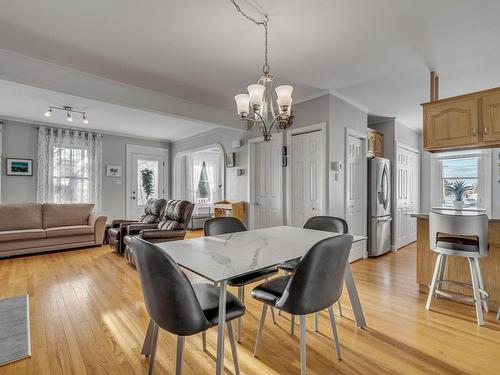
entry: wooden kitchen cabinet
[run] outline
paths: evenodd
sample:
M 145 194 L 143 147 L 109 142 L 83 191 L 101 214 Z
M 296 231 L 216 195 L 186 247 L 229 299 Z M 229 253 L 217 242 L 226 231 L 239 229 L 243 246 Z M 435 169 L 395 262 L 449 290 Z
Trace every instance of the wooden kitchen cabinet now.
M 383 157 L 384 155 L 384 135 L 372 129 L 368 129 L 368 137 L 367 135 L 368 143 L 368 156 L 371 157 Z
M 485 95 L 482 99 L 482 129 L 481 127 L 483 141 L 488 142 L 500 142 L 500 92 L 499 92 L 488 95 Z
M 451 98 L 444 99 L 423 104 L 424 120 L 424 148 L 430 152 L 458 149 L 494 147 L 500 147 L 500 88 L 497 88 Z

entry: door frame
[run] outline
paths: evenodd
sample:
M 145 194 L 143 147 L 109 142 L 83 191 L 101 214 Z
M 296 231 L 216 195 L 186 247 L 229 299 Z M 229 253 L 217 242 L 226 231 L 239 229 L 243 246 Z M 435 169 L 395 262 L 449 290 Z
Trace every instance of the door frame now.
M 287 140 L 286 144 L 287 148 L 287 159 L 288 159 L 286 171 L 286 224 L 290 226 L 293 221 L 292 213 L 293 199 L 293 178 L 292 174 L 293 172 L 292 168 L 288 168 L 288 166 L 292 166 L 292 155 L 293 151 L 292 144 L 292 136 L 314 132 L 318 131 L 322 131 L 322 139 L 323 153 L 322 157 L 323 167 L 323 176 L 321 184 L 322 188 L 322 206 L 321 208 L 324 215 L 328 214 L 327 196 L 328 186 L 328 167 L 327 132 L 327 126 L 326 122 L 322 122 L 306 126 L 290 129 L 286 133 Z
M 127 219 L 133 219 L 132 215 L 132 207 L 130 198 L 131 194 L 131 186 L 130 186 L 132 174 L 132 153 L 138 153 L 149 154 L 161 156 L 165 157 L 165 162 L 163 171 L 164 177 L 164 191 L 163 198 L 169 197 L 169 173 L 169 148 L 164 148 L 158 147 L 137 145 L 131 144 L 126 144 L 126 174 L 125 178 L 126 188 L 126 215 Z
M 348 190 L 347 192 L 348 182 L 346 177 L 347 171 L 348 148 L 349 142 L 349 137 L 351 136 L 355 138 L 361 139 L 363 144 L 362 149 L 362 156 L 361 154 L 362 164 L 363 185 L 367 190 L 368 184 L 368 177 L 367 179 L 368 171 L 367 146 L 368 144 L 367 133 L 363 133 L 353 129 L 345 127 L 345 132 L 344 157 L 344 167 L 345 165 L 344 174 L 344 218 L 347 218 L 347 210 Z M 363 228 L 363 235 L 367 237 L 368 215 L 367 196 L 363 194 L 362 212 L 364 213 Z
M 221 161 L 222 165 L 221 171 L 222 193 L 222 200 L 225 200 L 226 194 L 226 181 L 225 152 L 224 147 L 219 143 L 213 143 L 208 145 L 202 146 L 187 150 L 178 152 L 175 156 L 172 166 L 172 186 L 173 194 L 176 195 L 176 190 L 178 176 L 176 176 L 176 164 L 181 156 L 183 157 L 193 153 L 209 149 L 217 148 L 221 153 Z
M 257 143 L 264 142 L 263 137 L 262 136 L 248 139 L 248 204 L 248 224 L 250 229 L 255 229 L 255 224 L 255 185 L 254 183 L 255 179 L 255 147 Z M 284 222 L 284 205 L 283 203 L 284 199 L 283 178 L 284 168 L 281 166 L 281 172 L 279 175 L 280 197 L 281 222 L 282 226 Z M 283 133 L 272 134 L 273 139 L 278 139 L 280 149 L 282 150 L 284 141 L 283 140 Z M 280 167 L 282 164 L 280 161 Z

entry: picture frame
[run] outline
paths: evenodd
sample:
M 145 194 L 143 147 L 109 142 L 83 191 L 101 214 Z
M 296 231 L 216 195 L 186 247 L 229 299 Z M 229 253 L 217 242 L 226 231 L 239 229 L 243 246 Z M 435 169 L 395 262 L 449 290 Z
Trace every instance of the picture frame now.
M 31 159 L 9 158 L 6 158 L 6 165 L 7 163 L 6 172 L 6 176 L 33 176 L 33 160 Z
M 122 171 L 122 167 L 119 165 L 107 165 L 106 168 L 106 176 L 109 177 L 121 177 Z
M 226 154 L 226 167 L 235 167 L 236 163 L 236 159 L 234 151 L 233 153 L 230 153 Z

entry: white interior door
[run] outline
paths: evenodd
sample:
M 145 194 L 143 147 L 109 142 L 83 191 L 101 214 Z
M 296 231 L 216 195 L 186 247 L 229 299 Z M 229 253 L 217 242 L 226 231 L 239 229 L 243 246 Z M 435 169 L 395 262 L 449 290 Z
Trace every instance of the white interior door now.
M 166 155 L 152 153 L 132 152 L 129 153 L 128 159 L 130 164 L 128 170 L 130 174 L 127 176 L 128 192 L 127 217 L 131 219 L 139 218 L 144 212 L 145 205 L 148 199 L 153 198 L 161 198 L 165 197 L 166 189 L 165 182 L 166 180 L 165 175 Z
M 282 193 L 282 160 L 281 156 L 282 142 L 282 138 L 277 136 L 273 136 L 270 142 L 261 141 L 252 143 L 253 151 L 253 170 L 252 176 L 253 192 L 251 222 L 251 228 L 254 229 L 278 226 L 283 224 L 283 215 L 282 208 L 283 204 Z
M 309 217 L 327 214 L 323 211 L 324 203 L 324 153 L 323 144 L 324 130 L 320 130 L 311 132 L 299 134 L 292 134 L 291 141 L 290 159 L 292 178 L 291 177 L 292 211 L 292 221 L 291 225 L 301 227 Z
M 420 157 L 419 153 L 401 145 L 398 145 L 396 163 L 397 167 L 396 182 L 397 186 L 395 218 L 396 226 L 395 225 L 396 235 L 396 246 L 398 249 L 412 242 L 416 241 L 416 219 L 409 216 L 413 212 L 418 212 L 419 208 L 420 180 Z
M 363 154 L 362 150 L 363 144 L 363 140 L 349 135 L 347 145 L 346 172 L 346 220 L 348 224 L 350 233 L 358 235 L 365 235 L 365 227 L 366 215 L 364 211 L 364 199 L 363 194 L 365 194 L 366 188 L 364 181 Z

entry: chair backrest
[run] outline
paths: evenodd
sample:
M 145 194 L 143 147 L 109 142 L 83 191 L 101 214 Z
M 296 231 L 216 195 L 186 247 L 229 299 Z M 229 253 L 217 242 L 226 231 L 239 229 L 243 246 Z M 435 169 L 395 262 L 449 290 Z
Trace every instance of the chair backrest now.
M 158 229 L 167 230 L 186 229 L 192 214 L 194 208 L 194 204 L 192 202 L 184 200 L 168 200 L 163 216 L 158 226 Z
M 234 217 L 218 217 L 207 220 L 204 225 L 204 236 L 210 236 L 222 234 L 240 232 L 248 230 L 243 223 L 238 219 Z
M 144 210 L 144 215 L 141 216 L 139 220 L 140 223 L 155 223 L 159 222 L 162 215 L 166 206 L 167 202 L 165 199 L 161 198 L 156 199 L 151 197 L 146 203 Z
M 277 303 L 277 307 L 294 315 L 304 315 L 322 310 L 331 306 L 340 298 L 342 291 L 345 271 L 347 266 L 353 239 L 352 235 L 346 234 L 340 236 L 332 237 L 323 240 L 315 244 L 304 256 L 300 261 L 290 279 L 283 295 Z
M 467 236 L 468 237 L 476 237 L 479 245 L 479 257 L 487 256 L 488 250 L 488 217 L 485 213 L 476 215 L 466 214 L 461 215 L 449 214 L 435 211 L 431 211 L 429 215 L 429 229 L 430 247 L 432 250 L 446 253 L 453 255 L 454 250 L 442 250 L 437 247 L 438 234 L 459 237 Z M 455 254 L 467 253 L 463 251 L 457 250 Z M 472 256 L 477 255 L 477 251 L 475 254 L 468 254 Z
M 134 236 L 130 242 L 144 297 L 146 308 L 151 319 L 163 329 L 176 335 L 185 336 L 199 332 L 207 328 L 209 324 L 202 310 L 198 300 L 189 280 L 172 258 L 165 252 L 153 244 Z
M 328 216 L 315 216 L 308 219 L 302 228 L 308 229 L 312 229 L 332 232 L 339 233 L 344 233 L 342 234 L 348 233 L 348 224 L 344 219 L 336 217 Z

